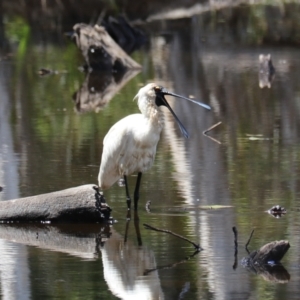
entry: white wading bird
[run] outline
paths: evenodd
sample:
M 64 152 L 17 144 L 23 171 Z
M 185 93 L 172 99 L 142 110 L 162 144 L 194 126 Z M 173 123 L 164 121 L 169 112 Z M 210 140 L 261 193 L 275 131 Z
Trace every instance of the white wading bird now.
M 138 98 L 138 104 L 141 114 L 132 114 L 122 119 L 112 126 L 104 139 L 103 146 L 103 150 L 98 180 L 101 191 L 107 189 L 123 176 L 125 182 L 128 210 L 131 206 L 131 200 L 128 187 L 127 176 L 137 171 L 138 175 L 134 195 L 134 209 L 137 210 L 139 195 L 139 190 L 142 173 L 148 170 L 152 166 L 156 153 L 156 149 L 164 124 L 163 113 L 159 106 L 166 106 L 170 111 L 176 120 L 183 135 L 188 139 L 188 133 L 166 100 L 164 96 L 169 95 L 188 100 L 205 108 L 211 110 L 210 106 L 171 92 L 160 86 L 154 83 L 150 83 L 139 90 L 134 99 Z

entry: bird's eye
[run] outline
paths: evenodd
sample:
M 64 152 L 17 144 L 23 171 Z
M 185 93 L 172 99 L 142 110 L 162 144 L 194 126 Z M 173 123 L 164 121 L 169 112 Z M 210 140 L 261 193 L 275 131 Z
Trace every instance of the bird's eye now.
M 155 92 L 157 92 L 161 91 L 161 87 L 159 86 L 155 86 L 154 88 Z

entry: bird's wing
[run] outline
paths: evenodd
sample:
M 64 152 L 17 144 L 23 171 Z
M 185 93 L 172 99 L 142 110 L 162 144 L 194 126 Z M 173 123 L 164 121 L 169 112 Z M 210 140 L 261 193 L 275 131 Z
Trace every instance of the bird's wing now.
M 111 128 L 105 137 L 103 143 L 103 150 L 99 174 L 98 181 L 99 179 L 99 186 L 103 189 L 109 188 L 113 184 L 122 176 L 122 163 L 126 158 L 131 156 L 134 149 L 134 142 L 133 131 L 140 114 L 135 115 L 131 115 L 127 117 L 122 119 L 111 127 Z

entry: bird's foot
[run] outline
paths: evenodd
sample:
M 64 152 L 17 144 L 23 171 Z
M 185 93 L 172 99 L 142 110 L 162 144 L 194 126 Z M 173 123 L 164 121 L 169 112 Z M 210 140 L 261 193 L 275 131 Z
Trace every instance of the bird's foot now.
M 96 191 L 95 196 L 96 201 L 95 204 L 97 210 L 100 214 L 100 217 L 105 219 L 109 219 L 110 215 L 110 212 L 113 210 L 107 205 L 106 200 L 102 192 L 100 192 L 98 187 L 97 186 L 93 186 L 94 190 Z

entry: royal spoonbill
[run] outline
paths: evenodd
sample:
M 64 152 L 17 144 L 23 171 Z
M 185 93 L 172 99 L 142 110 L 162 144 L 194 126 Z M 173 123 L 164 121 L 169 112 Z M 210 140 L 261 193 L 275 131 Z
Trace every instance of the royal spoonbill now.
M 107 189 L 123 176 L 125 183 L 128 210 L 130 210 L 131 204 L 131 200 L 128 187 L 127 176 L 133 173 L 137 172 L 138 175 L 134 192 L 134 209 L 137 210 L 139 195 L 139 190 L 142 174 L 152 166 L 156 153 L 156 149 L 164 124 L 163 113 L 160 106 L 166 106 L 170 111 L 176 120 L 183 135 L 188 139 L 188 133 L 166 100 L 164 95 L 169 95 L 188 100 L 205 108 L 210 110 L 210 106 L 171 92 L 160 86 L 154 83 L 150 83 L 141 88 L 136 96 L 141 114 L 133 114 L 126 117 L 114 124 L 106 135 L 103 142 L 103 150 L 98 179 L 102 197 L 103 190 Z

